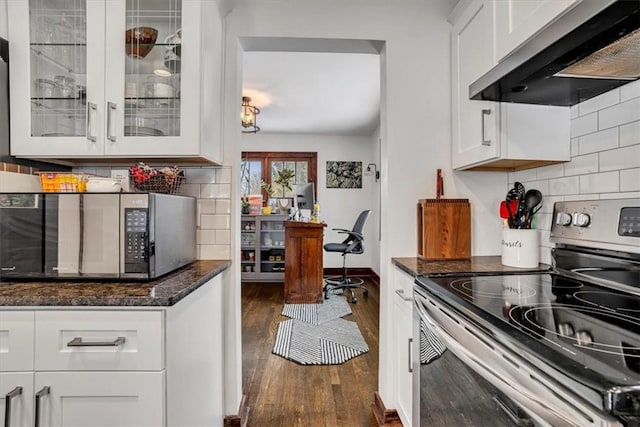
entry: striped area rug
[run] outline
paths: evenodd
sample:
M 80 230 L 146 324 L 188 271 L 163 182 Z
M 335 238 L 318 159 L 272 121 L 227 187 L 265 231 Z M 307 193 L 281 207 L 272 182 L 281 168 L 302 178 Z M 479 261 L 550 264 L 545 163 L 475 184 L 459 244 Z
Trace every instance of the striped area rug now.
M 316 325 L 351 314 L 351 309 L 345 297 L 331 296 L 321 304 L 285 304 L 282 311 L 282 315 Z
M 293 318 L 279 323 L 272 353 L 304 365 L 324 365 L 341 364 L 359 355 L 366 353 L 369 349 L 356 323 L 340 318 L 351 313 L 351 308 L 344 297 L 336 296 L 332 296 L 322 304 L 285 304 L 282 314 Z
M 291 319 L 280 323 L 278 329 L 274 346 L 272 353 L 304 365 L 324 365 L 341 364 L 359 355 L 366 353 L 369 349 L 355 322 L 338 318 L 319 325 L 315 325 L 296 319 Z

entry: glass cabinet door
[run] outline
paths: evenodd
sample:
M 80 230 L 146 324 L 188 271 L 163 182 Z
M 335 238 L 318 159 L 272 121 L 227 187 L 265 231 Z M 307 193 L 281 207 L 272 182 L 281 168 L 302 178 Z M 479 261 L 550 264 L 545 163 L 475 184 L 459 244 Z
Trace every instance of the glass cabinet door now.
M 122 123 L 124 136 L 152 137 L 165 136 L 180 136 L 180 110 L 182 39 L 182 0 L 126 0 L 125 64 L 124 101 L 124 122 Z
M 111 0 L 106 2 L 106 75 L 105 79 L 106 123 L 105 153 L 111 155 L 186 155 L 199 150 L 200 82 L 201 73 L 200 42 L 201 1 L 180 0 Z
M 31 137 L 71 137 L 88 135 L 87 128 L 87 16 L 86 1 L 70 0 L 29 0 L 30 77 Z

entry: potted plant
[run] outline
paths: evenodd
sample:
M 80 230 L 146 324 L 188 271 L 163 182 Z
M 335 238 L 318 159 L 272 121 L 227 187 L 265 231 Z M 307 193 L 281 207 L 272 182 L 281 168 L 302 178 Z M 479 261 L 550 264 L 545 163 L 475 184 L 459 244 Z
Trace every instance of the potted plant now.
M 242 214 L 249 214 L 250 212 L 250 204 L 248 196 L 242 196 L 241 199 L 241 210 Z
M 287 168 L 283 168 L 285 169 L 278 170 L 274 182 L 289 191 L 292 191 L 292 187 L 291 185 L 292 181 L 295 176 L 295 172 L 291 169 Z
M 271 183 L 268 183 L 264 181 L 261 181 L 261 188 L 267 193 L 268 199 L 268 200 L 265 207 L 263 207 L 263 214 L 267 215 L 271 214 L 271 212 L 272 198 L 275 192 Z

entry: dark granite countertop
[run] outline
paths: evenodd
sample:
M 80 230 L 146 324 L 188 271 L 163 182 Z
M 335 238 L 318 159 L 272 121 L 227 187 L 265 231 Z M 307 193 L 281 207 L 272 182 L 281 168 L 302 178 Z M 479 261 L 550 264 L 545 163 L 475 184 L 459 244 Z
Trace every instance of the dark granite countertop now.
M 8 281 L 0 282 L 0 306 L 157 306 L 172 306 L 212 278 L 227 269 L 231 263 L 227 260 L 204 260 L 197 261 L 155 280 L 145 282 L 93 281 L 89 282 L 79 281 L 42 281 L 38 282 L 20 281 Z
M 545 264 L 539 264 L 538 268 L 521 268 L 509 267 L 502 265 L 500 256 L 475 256 L 467 260 L 426 260 L 416 257 L 396 258 L 392 258 L 393 264 L 412 276 L 430 276 L 459 275 L 485 273 L 517 273 L 541 271 L 548 271 L 552 266 Z

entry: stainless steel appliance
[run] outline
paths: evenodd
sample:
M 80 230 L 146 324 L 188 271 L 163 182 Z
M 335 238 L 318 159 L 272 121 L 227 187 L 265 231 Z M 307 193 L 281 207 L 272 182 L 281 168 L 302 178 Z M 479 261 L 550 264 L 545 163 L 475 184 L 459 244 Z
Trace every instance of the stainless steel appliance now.
M 196 200 L 191 197 L 150 193 L 2 193 L 0 197 L 0 279 L 86 279 L 90 278 L 121 279 L 153 279 L 196 260 Z
M 415 324 L 414 339 L 418 339 L 419 321 L 423 320 L 448 348 L 442 358 L 453 358 L 472 372 L 473 381 L 453 385 L 436 393 L 475 392 L 474 402 L 487 402 L 478 411 L 506 410 L 506 415 L 496 415 L 496 420 L 506 420 L 507 425 L 530 424 L 545 426 L 640 426 L 640 199 L 611 200 L 556 202 L 551 237 L 556 246 L 552 251 L 554 267 L 550 272 L 523 274 L 495 274 L 441 277 L 418 277 L 414 291 Z M 414 426 L 427 425 L 426 420 L 443 409 L 427 390 L 439 386 L 433 382 L 436 361 L 415 370 L 414 391 L 421 394 L 414 406 Z M 462 418 L 450 408 L 451 422 L 465 423 L 473 413 Z
M 639 78 L 637 51 L 640 40 L 640 2 L 624 0 L 584 0 L 575 2 L 569 10 L 530 39 L 472 84 L 469 91 L 469 98 L 509 102 L 550 105 L 573 105 Z

